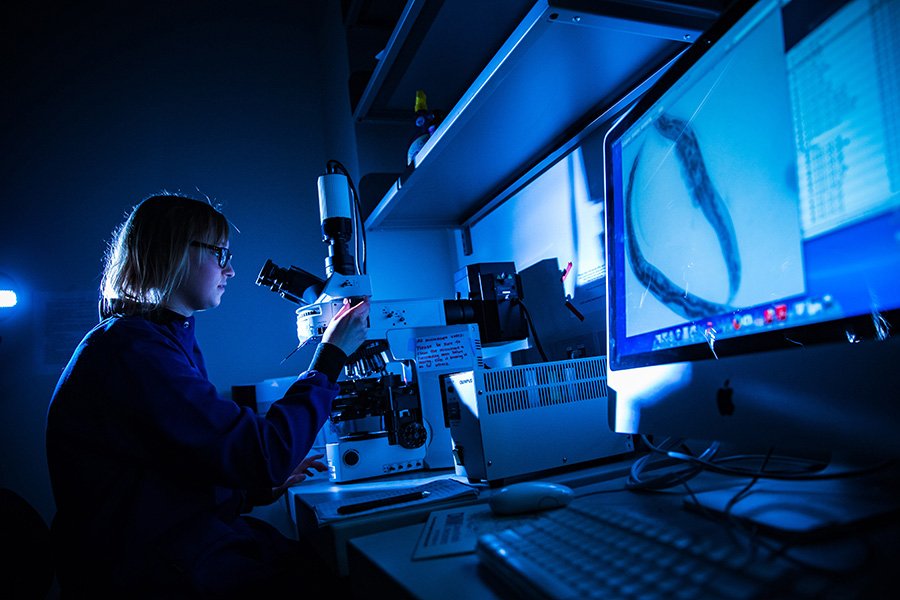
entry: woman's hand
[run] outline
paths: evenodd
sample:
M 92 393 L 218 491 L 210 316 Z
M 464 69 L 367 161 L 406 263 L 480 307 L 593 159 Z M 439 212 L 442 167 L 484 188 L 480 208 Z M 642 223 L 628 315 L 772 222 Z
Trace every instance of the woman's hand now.
M 281 486 L 273 488 L 273 497 L 277 498 L 289 487 L 300 483 L 313 474 L 312 468 L 319 472 L 326 472 L 327 466 L 319 460 L 325 455 L 318 454 L 316 455 L 311 455 L 303 459 Z
M 344 304 L 332 319 L 323 334 L 322 342 L 332 344 L 338 347 L 348 356 L 358 349 L 366 337 L 370 305 L 367 298 L 352 306 L 349 300 L 345 299 Z

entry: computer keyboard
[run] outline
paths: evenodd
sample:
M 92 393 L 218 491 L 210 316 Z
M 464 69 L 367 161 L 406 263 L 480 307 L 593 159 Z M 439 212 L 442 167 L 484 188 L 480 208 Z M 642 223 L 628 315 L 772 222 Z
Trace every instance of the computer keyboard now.
M 743 547 L 716 536 L 702 536 L 673 528 L 671 523 L 635 510 L 596 503 L 575 503 L 566 508 L 548 511 L 528 523 L 479 537 L 477 548 L 480 566 L 510 589 L 517 598 L 566 599 L 599 598 L 674 598 L 724 598 L 744 599 L 781 596 L 803 597 L 802 590 L 789 589 L 779 595 L 772 592 L 784 588 L 790 569 L 781 563 L 763 560 Z

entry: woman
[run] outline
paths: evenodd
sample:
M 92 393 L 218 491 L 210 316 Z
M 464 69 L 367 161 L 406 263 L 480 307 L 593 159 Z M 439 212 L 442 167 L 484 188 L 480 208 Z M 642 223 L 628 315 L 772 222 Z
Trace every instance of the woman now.
M 234 271 L 230 261 L 228 220 L 208 203 L 176 195 L 157 195 L 141 202 L 117 231 L 107 253 L 102 283 L 101 321 L 81 342 L 59 380 L 48 413 L 47 454 L 57 511 L 52 528 L 57 550 L 57 567 L 62 594 L 167 598 L 239 597 L 301 585 L 304 566 L 299 544 L 280 535 L 268 524 L 242 515 L 253 506 L 270 502 L 311 468 L 324 469 L 317 456 L 306 458 L 315 437 L 328 416 L 343 363 L 364 339 L 368 302 L 344 306 L 326 329 L 309 367 L 263 417 L 220 396 L 207 376 L 204 360 L 194 335 L 194 313 L 217 306 Z

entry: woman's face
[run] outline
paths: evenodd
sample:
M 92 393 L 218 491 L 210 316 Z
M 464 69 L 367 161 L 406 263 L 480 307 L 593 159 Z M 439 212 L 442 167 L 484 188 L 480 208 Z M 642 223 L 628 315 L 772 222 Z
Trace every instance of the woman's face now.
M 216 250 L 208 247 L 193 246 L 189 249 L 191 254 L 190 266 L 187 276 L 179 287 L 172 294 L 167 306 L 171 310 L 185 316 L 191 316 L 194 312 L 208 309 L 218 306 L 225 291 L 228 279 L 234 276 L 235 272 L 229 260 L 224 267 L 220 267 Z M 213 246 L 228 248 L 227 242 L 219 242 Z

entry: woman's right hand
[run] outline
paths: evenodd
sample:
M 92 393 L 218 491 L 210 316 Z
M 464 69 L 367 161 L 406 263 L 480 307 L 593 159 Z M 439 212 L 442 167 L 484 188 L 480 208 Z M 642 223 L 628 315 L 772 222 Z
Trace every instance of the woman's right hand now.
M 365 341 L 368 327 L 368 318 L 370 306 L 368 299 L 364 299 L 356 304 L 351 305 L 349 300 L 345 299 L 344 304 L 331 320 L 322 337 L 322 342 L 332 344 L 338 347 L 348 356 L 358 349 L 361 344 Z

